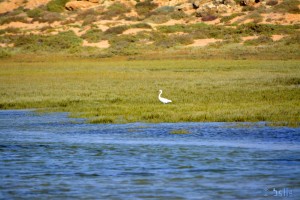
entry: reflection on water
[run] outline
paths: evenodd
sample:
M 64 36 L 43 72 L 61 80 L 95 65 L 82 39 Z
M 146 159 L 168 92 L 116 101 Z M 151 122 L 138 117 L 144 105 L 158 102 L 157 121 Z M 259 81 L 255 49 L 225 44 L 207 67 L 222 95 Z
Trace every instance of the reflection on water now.
M 276 194 L 291 199 L 300 199 L 300 129 L 285 127 L 266 127 L 262 122 L 239 127 L 232 123 L 181 123 L 145 124 L 141 123 L 114 125 L 110 124 L 87 124 L 81 119 L 70 119 L 66 113 L 47 114 L 43 115 L 30 111 L 0 111 L 0 199 L 74 199 L 247 199 L 273 199 Z M 187 130 L 189 134 L 170 134 L 175 130 Z

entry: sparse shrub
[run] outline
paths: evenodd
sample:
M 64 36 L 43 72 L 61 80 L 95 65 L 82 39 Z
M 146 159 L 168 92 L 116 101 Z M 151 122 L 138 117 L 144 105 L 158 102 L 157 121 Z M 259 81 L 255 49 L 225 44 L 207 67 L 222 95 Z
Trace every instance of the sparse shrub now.
M 77 14 L 76 20 L 83 20 L 87 17 L 93 15 L 97 15 L 98 13 L 93 9 L 89 9 L 85 10 L 79 11 L 78 16 Z
M 87 16 L 84 20 L 82 24 L 84 26 L 88 25 L 92 25 L 92 23 L 97 21 L 97 17 L 93 15 L 89 15 L 91 16 Z
M 243 13 L 233 13 L 233 14 L 229 16 L 225 16 L 221 18 L 220 22 L 225 23 L 226 23 L 235 18 L 239 16 L 241 16 L 245 14 Z
M 267 17 L 266 22 L 271 22 L 272 20 L 272 18 L 268 18 Z
M 277 5 L 278 4 L 278 0 L 268 0 L 266 3 L 266 5 L 271 6 Z
M 98 29 L 91 29 L 89 30 L 83 35 L 81 37 L 89 42 L 98 42 L 102 40 L 103 38 L 103 34 L 102 30 Z
M 244 6 L 242 9 L 243 12 L 252 11 L 256 10 L 255 9 L 255 7 L 251 6 Z
M 65 8 L 64 8 L 66 3 L 70 0 L 51 0 L 46 6 L 48 11 L 53 12 L 63 12 Z
M 78 37 L 76 36 L 74 32 L 70 31 L 66 32 L 62 32 L 56 35 L 51 35 L 47 36 L 41 35 L 32 35 L 34 34 L 26 35 L 22 35 L 17 37 L 14 42 L 15 46 L 27 51 L 34 51 L 32 52 L 41 51 L 59 51 L 63 50 L 68 51 L 73 49 L 71 48 L 75 48 L 81 46 L 82 40 Z
M 41 16 L 33 19 L 33 21 L 45 22 L 52 23 L 56 21 L 61 21 L 62 19 L 62 17 L 60 13 L 57 13 L 44 11 Z
M 35 19 L 40 18 L 42 16 L 43 12 L 43 10 L 39 8 L 34 8 L 36 9 L 28 10 L 27 13 L 28 17 Z
M 203 16 L 202 17 L 202 21 L 212 21 L 218 18 L 217 16 L 208 14 Z
M 68 25 L 76 22 L 76 19 L 66 19 L 68 20 L 64 20 L 60 23 L 63 25 Z
M 193 35 L 188 34 L 184 34 L 182 35 L 177 35 L 173 37 L 172 38 L 178 43 L 182 45 L 188 45 L 193 43 L 194 41 L 193 37 L 191 36 Z
M 173 47 L 177 45 L 177 42 L 170 37 L 160 37 L 159 39 L 158 37 L 154 43 L 155 46 L 163 48 L 169 48 Z
M 158 5 L 152 2 L 154 1 L 151 0 L 146 0 L 143 2 L 139 2 L 135 5 L 136 11 L 139 15 L 143 15 L 145 16 L 151 12 L 153 10 L 158 7 Z
M 126 56 L 131 55 L 135 55 L 139 53 L 139 51 L 136 47 L 136 45 L 139 39 L 138 37 L 131 35 L 119 35 L 121 36 L 114 37 L 110 37 L 109 40 L 110 45 L 111 45 L 108 50 L 111 54 L 116 55 L 122 55 Z
M 248 35 L 259 34 L 263 35 L 280 34 L 290 34 L 295 32 L 298 28 L 297 26 L 285 25 L 281 25 L 265 24 L 261 24 L 249 23 L 247 24 L 243 24 L 237 27 L 236 32 L 238 34 Z
M 76 18 L 76 20 L 83 20 L 83 24 L 82 25 L 84 26 L 89 25 L 98 20 L 97 17 L 98 13 L 93 9 L 87 9 L 89 10 L 84 10 L 79 12 Z
M 139 23 L 137 24 L 131 25 L 131 28 L 139 28 L 152 29 L 152 26 L 146 23 Z
M 103 33 L 108 34 L 113 34 L 117 35 L 118 34 L 122 34 L 125 30 L 129 29 L 129 27 L 125 25 L 120 25 L 122 26 L 118 26 L 112 27 L 108 29 Z
M 0 34 L 10 33 L 14 33 L 13 34 L 21 32 L 22 31 L 18 28 L 12 27 L 8 27 L 8 28 L 0 30 Z
M 44 26 L 39 30 L 42 32 L 46 32 L 44 31 L 51 32 L 53 29 L 54 31 L 54 28 L 50 26 Z
M 116 2 L 107 8 L 109 9 L 105 12 L 103 12 L 102 17 L 104 19 L 112 19 L 114 17 L 124 15 L 126 13 L 130 11 L 130 9 L 125 5 L 121 3 L 117 2 Z
M 295 32 L 297 33 L 291 35 L 287 37 L 282 39 L 282 41 L 283 41 L 285 45 L 291 45 L 295 44 L 298 45 L 296 44 L 300 45 L 300 34 L 299 32 Z
M 175 8 L 176 7 L 170 6 L 162 6 L 160 7 L 159 7 L 151 12 L 151 14 L 157 15 L 158 14 L 168 14 L 174 12 Z
M 11 53 L 3 48 L 0 47 L 0 59 L 3 58 L 7 58 L 11 56 Z
M 258 23 L 262 21 L 263 19 L 263 17 L 259 14 L 261 13 L 254 11 L 256 12 L 252 12 L 249 16 L 248 14 L 247 18 L 253 19 L 253 23 Z
M 160 24 L 168 22 L 170 20 L 170 16 L 168 15 L 152 15 L 146 19 L 148 20 L 146 21 L 154 22 L 152 23 Z
M 287 85 L 300 85 L 300 78 L 296 77 L 285 77 L 283 78 L 276 78 L 272 80 L 273 85 L 274 84 Z
M 171 13 L 170 16 L 171 18 L 177 20 L 182 19 L 188 17 L 187 13 L 186 15 L 185 12 L 181 11 L 175 11 Z
M 194 24 L 184 25 L 180 24 L 171 26 L 161 26 L 157 28 L 160 32 L 164 33 L 168 33 L 183 32 L 191 34 L 192 35 L 194 39 L 213 38 L 223 38 L 227 35 L 237 34 L 236 33 L 236 29 L 215 25 L 210 25 L 203 23 L 198 23 Z
M 273 40 L 268 36 L 263 36 L 265 35 L 258 37 L 257 39 L 249 40 L 245 41 L 244 44 L 247 45 L 255 45 L 255 46 L 263 44 L 268 44 L 273 42 Z
M 10 24 L 9 23 L 18 21 L 19 22 L 27 23 L 27 21 L 26 17 L 22 16 L 18 16 L 19 15 L 15 16 L 8 16 L 0 18 L 0 25 L 6 24 Z
M 300 12 L 300 10 L 298 6 L 299 6 L 300 2 L 296 0 L 286 0 L 281 3 L 277 5 L 276 5 L 273 7 L 274 11 L 279 12 L 285 13 L 286 12 L 295 14 L 299 14 Z
M 156 40 L 154 44 L 159 47 L 164 48 L 169 48 L 173 47 L 177 45 L 185 45 L 192 44 L 194 41 L 192 35 L 186 34 L 182 34 L 184 35 L 177 35 L 167 36 L 163 36 L 155 38 L 155 40 Z

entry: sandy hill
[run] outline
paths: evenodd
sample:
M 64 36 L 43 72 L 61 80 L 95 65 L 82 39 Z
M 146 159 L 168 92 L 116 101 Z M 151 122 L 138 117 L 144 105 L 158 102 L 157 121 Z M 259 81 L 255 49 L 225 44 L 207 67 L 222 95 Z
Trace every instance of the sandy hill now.
M 113 46 L 121 40 L 126 44 L 132 35 L 131 43 L 155 45 L 159 44 L 163 47 L 167 48 L 175 46 L 201 47 L 211 43 L 221 42 L 232 37 L 233 29 L 242 29 L 241 36 L 238 40 L 242 43 L 247 40 L 256 39 L 269 30 L 271 24 L 278 27 L 272 29 L 269 36 L 274 42 L 294 33 L 299 33 L 300 11 L 300 0 L 80 0 L 0 0 L 0 48 L 12 48 L 24 45 L 27 39 L 23 38 L 23 42 L 17 41 L 16 36 L 36 35 L 49 36 L 72 31 L 81 41 L 81 46 L 94 47 L 105 49 Z M 211 28 L 205 27 L 205 32 L 201 36 L 199 24 L 206 24 Z M 170 38 L 178 42 L 174 44 L 165 44 Z M 243 25 L 249 25 L 248 32 L 243 30 Z M 284 27 L 278 28 L 280 26 L 287 26 L 289 31 L 283 31 Z M 219 33 L 214 33 L 214 29 L 218 29 Z M 123 46 L 118 45 L 117 52 Z M 157 38 L 163 40 L 157 43 Z M 259 31 L 250 29 L 264 29 Z M 228 32 L 229 28 L 232 33 Z

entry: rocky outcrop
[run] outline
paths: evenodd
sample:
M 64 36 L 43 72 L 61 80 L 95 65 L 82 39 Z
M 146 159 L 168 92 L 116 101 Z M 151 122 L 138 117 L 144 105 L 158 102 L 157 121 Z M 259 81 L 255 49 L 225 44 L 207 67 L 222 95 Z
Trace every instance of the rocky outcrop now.
M 23 7 L 27 9 L 33 9 L 43 5 L 45 5 L 51 0 L 7 0 L 5 1 L 0 1 L 0 14 L 10 12 L 20 7 Z
M 221 13 L 226 13 L 231 11 L 236 5 L 235 1 L 233 0 L 214 0 L 204 3 L 203 4 L 201 0 L 197 0 L 193 2 L 193 7 L 196 8 L 196 15 L 200 17 L 202 17 L 208 15 L 213 15 Z

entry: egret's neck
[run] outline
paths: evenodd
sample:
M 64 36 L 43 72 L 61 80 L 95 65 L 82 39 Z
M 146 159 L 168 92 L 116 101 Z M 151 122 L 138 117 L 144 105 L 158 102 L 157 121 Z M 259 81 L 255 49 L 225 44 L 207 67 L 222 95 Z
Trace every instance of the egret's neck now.
M 161 97 L 162 91 L 160 91 L 159 96 L 160 97 Z

